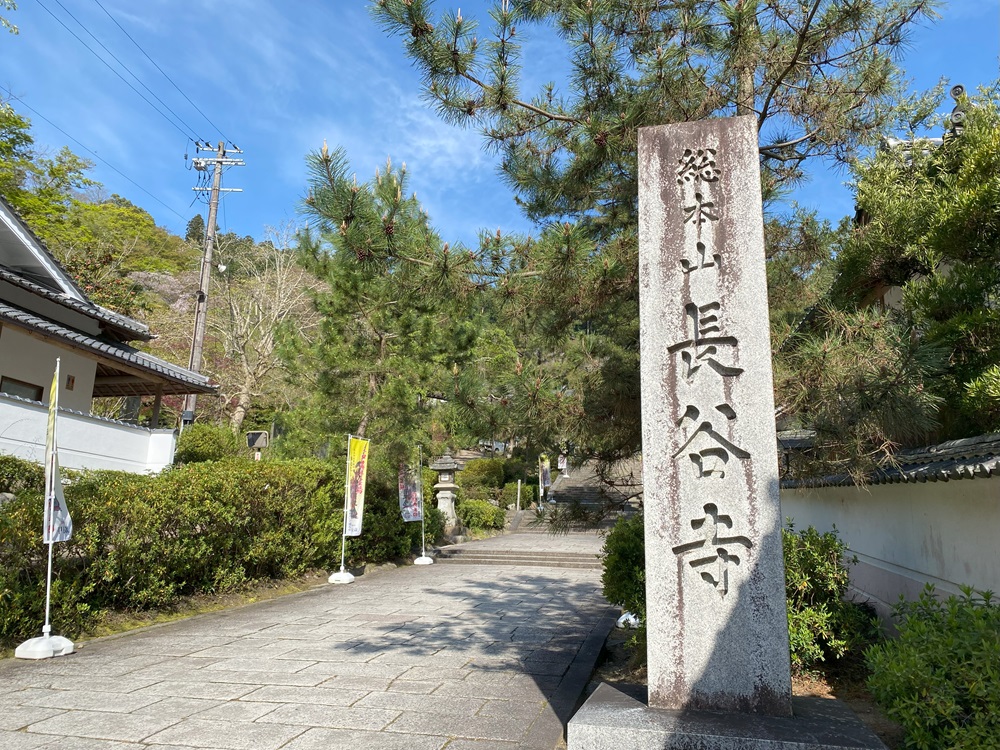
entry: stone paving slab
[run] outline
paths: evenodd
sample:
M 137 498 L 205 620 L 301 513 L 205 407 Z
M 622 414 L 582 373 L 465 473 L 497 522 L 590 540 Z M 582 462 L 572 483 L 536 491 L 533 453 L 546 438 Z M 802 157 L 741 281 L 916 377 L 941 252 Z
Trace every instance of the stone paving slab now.
M 555 748 L 616 613 L 601 597 L 599 571 L 486 565 L 454 566 L 404 567 L 360 577 L 350 586 L 325 586 L 303 593 L 81 644 L 77 654 L 38 662 L 0 661 L 0 750 L 189 750 L 200 748 L 226 750 L 404 750 L 502 750 Z M 600 551 L 599 536 L 550 537 L 532 534 L 527 540 L 502 538 L 472 544 Z

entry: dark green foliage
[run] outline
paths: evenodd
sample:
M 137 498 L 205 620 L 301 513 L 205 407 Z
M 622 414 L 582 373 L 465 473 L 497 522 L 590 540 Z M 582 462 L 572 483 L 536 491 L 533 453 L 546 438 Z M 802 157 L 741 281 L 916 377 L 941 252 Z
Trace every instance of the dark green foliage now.
M 175 455 L 175 463 L 181 464 L 220 460 L 246 454 L 239 442 L 239 438 L 226 428 L 210 424 L 194 424 L 185 427 L 178 439 Z
M 824 308 L 814 311 L 818 331 L 795 335 L 791 346 L 775 356 L 775 390 L 777 402 L 803 426 L 817 430 L 813 459 L 791 467 L 791 477 L 846 473 L 861 476 L 888 458 L 897 445 L 925 444 L 935 427 L 942 400 L 927 385 L 945 366 L 942 349 L 913 336 L 898 314 L 874 308 L 852 311 Z
M 463 499 L 457 504 L 456 513 L 463 526 L 469 529 L 477 531 L 490 530 L 502 530 L 506 522 L 506 517 L 504 509 L 497 507 L 486 501 L 474 499 Z
M 424 529 L 425 539 L 428 546 L 435 543 L 442 538 L 445 526 L 445 515 L 425 499 L 424 514 L 425 512 Z M 412 523 L 410 531 L 412 543 L 412 548 L 416 550 L 420 549 L 421 540 L 420 523 Z
M 821 662 L 860 655 L 863 650 L 879 638 L 878 622 L 871 610 L 844 599 L 849 581 L 847 549 L 835 532 L 821 534 L 812 527 L 796 535 L 790 527 L 783 530 L 783 534 L 791 661 L 794 670 L 801 673 L 816 669 Z M 604 598 L 641 618 L 641 628 L 645 628 L 646 601 L 643 515 L 619 519 L 605 541 L 602 581 Z
M 938 441 L 1000 430 L 1000 313 L 994 305 L 1000 290 L 1000 182 L 992 178 L 1000 169 L 1000 90 L 996 85 L 958 103 L 965 111 L 964 131 L 959 135 L 948 134 L 940 146 L 918 141 L 913 147 L 898 146 L 881 150 L 855 167 L 858 208 L 865 219 L 848 234 L 838 250 L 839 277 L 832 290 L 832 300 L 844 310 L 876 302 L 891 286 L 902 287 L 901 320 L 909 337 L 940 349 L 945 366 L 925 386 L 940 402 Z
M 500 507 L 505 509 L 509 507 L 517 507 L 518 499 L 518 486 L 517 482 L 510 482 L 503 486 L 500 497 Z M 520 490 L 520 508 L 525 509 L 536 500 L 535 486 L 530 486 L 522 483 Z
M 205 232 L 205 221 L 201 214 L 197 214 L 189 220 L 186 226 L 185 237 L 186 241 L 195 243 L 200 245 L 204 242 Z
M 463 469 L 457 473 L 457 483 L 464 488 L 469 488 L 475 486 L 481 486 L 499 490 L 503 485 L 505 472 L 504 468 L 505 460 L 497 458 L 495 459 L 476 459 L 468 461 Z
M 901 602 L 896 609 L 900 637 L 868 649 L 866 655 L 871 674 L 868 684 L 874 696 L 890 718 L 900 723 L 906 731 L 906 747 L 915 750 L 977 750 L 996 747 L 1000 733 L 1000 608 L 990 592 L 978 592 L 964 587 L 961 595 L 941 600 L 935 596 L 933 586 L 928 585 L 916 602 Z
M 472 286 L 456 281 L 472 263 L 466 252 L 455 252 L 436 235 L 414 194 L 408 192 L 406 165 L 394 169 L 390 163 L 368 183 L 358 185 L 344 152 L 325 148 L 306 157 L 310 171 L 309 192 L 304 208 L 315 228 L 299 236 L 300 259 L 319 281 L 313 297 L 322 322 L 306 341 L 303 336 L 286 343 L 284 355 L 295 378 L 315 381 L 314 390 L 322 403 L 323 424 L 314 426 L 327 434 L 383 435 L 382 450 L 395 461 L 406 460 L 412 446 L 427 439 L 430 425 L 429 396 L 441 393 L 449 385 L 450 370 L 464 363 L 479 331 L 474 310 L 465 304 Z
M 0 492 L 8 492 L 16 494 L 25 491 L 42 492 L 44 488 L 44 472 L 42 466 L 6 455 L 0 455 Z
M 191 463 L 153 477 L 114 472 L 86 473 L 65 491 L 74 523 L 73 539 L 55 546 L 52 618 L 61 632 L 71 636 L 82 632 L 103 609 L 135 610 L 169 604 L 181 595 L 230 590 L 253 580 L 292 577 L 312 567 L 331 567 L 340 563 L 344 474 L 340 466 L 316 461 L 262 462 L 223 460 L 210 463 Z M 0 512 L 0 643 L 10 645 L 36 633 L 43 616 L 46 549 L 40 541 L 43 505 L 40 490 L 24 490 Z M 375 480 L 367 493 L 363 536 L 348 540 L 347 553 L 349 564 L 378 563 L 404 556 L 419 545 L 419 524 L 403 524 L 394 488 Z M 438 532 L 441 514 L 429 513 L 428 539 Z
M 644 628 L 646 611 L 644 531 L 643 516 L 639 514 L 626 518 L 619 518 L 612 530 L 606 538 L 602 553 L 603 559 L 602 585 L 605 598 L 611 603 L 637 616 Z
M 504 459 L 474 459 L 467 462 L 464 468 L 456 474 L 456 483 L 460 486 L 459 496 L 460 500 L 475 500 L 491 502 L 499 502 L 504 476 Z
M 744 114 L 757 119 L 765 201 L 771 202 L 801 179 L 814 156 L 843 162 L 873 143 L 893 123 L 902 81 L 893 59 L 915 23 L 933 16 L 933 2 L 926 0 L 720 2 L 709 0 L 663 3 L 616 0 L 593 2 L 492 2 L 477 19 L 426 0 L 376 0 L 372 12 L 388 33 L 398 38 L 423 77 L 423 90 L 444 119 L 477 128 L 500 157 L 502 171 L 526 215 L 541 227 L 533 238 L 482 234 L 478 251 L 470 252 L 465 267 L 451 266 L 455 278 L 471 265 L 475 280 L 495 295 L 490 299 L 516 352 L 514 367 L 500 366 L 487 389 L 457 377 L 458 390 L 488 436 L 512 432 L 545 447 L 567 440 L 608 461 L 631 457 L 640 449 L 638 322 L 638 128 Z M 769 232 L 776 292 L 816 298 L 828 281 L 818 268 L 830 258 L 829 230 L 808 216 L 771 218 L 789 227 Z M 569 71 L 565 85 L 526 86 L 539 59 L 532 56 L 539 47 L 566 55 Z M 799 313 L 794 301 L 780 300 L 775 304 L 782 327 Z M 530 45 L 539 26 L 543 44 Z
M 783 532 L 783 542 L 791 658 L 793 671 L 801 673 L 816 669 L 820 663 L 860 655 L 866 647 L 878 639 L 880 627 L 872 610 L 845 599 L 849 584 L 849 566 L 857 560 L 847 557 L 848 550 L 835 531 L 820 533 L 812 526 L 796 534 L 790 524 Z

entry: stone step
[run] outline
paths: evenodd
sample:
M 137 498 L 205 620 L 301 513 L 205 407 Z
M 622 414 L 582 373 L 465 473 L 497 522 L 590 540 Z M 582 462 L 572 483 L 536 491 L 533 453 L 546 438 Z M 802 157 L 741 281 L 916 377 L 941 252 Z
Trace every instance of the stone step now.
M 476 555 L 469 554 L 456 556 L 439 555 L 435 561 L 441 564 L 486 565 L 496 567 L 500 566 L 541 567 L 572 569 L 600 570 L 602 567 L 600 561 L 596 557 L 591 560 L 582 559 L 572 560 L 553 559 L 527 555 L 502 558 L 486 556 L 481 557 Z
M 559 561 L 588 561 L 597 559 L 595 555 L 577 552 L 562 552 L 527 550 L 478 549 L 445 547 L 439 550 L 439 557 L 458 558 L 473 557 L 495 559 L 506 559 L 528 557 L 533 559 Z

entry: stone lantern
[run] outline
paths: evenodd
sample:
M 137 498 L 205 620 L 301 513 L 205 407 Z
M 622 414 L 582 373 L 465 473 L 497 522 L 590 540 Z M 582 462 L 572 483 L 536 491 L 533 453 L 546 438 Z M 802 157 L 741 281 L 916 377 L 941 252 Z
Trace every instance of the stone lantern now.
M 446 526 L 453 527 L 457 525 L 458 521 L 455 509 L 455 493 L 458 487 L 455 481 L 455 475 L 460 465 L 450 454 L 446 453 L 443 456 L 431 463 L 429 467 L 438 473 L 438 480 L 434 487 L 436 495 L 438 509 L 446 516 Z

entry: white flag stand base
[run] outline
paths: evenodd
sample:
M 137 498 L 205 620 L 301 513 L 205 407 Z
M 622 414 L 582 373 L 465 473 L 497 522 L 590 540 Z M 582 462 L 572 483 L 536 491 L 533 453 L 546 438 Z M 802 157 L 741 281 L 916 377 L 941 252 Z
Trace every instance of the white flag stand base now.
M 342 568 L 339 572 L 332 574 L 328 579 L 328 583 L 339 584 L 349 584 L 354 582 L 355 578 L 351 573 Z
M 433 558 L 426 556 L 417 557 L 413 562 L 414 565 L 430 565 L 434 563 Z
M 71 654 L 74 653 L 75 647 L 73 642 L 66 638 L 61 636 L 44 635 L 25 641 L 15 649 L 15 658 L 36 660 Z

